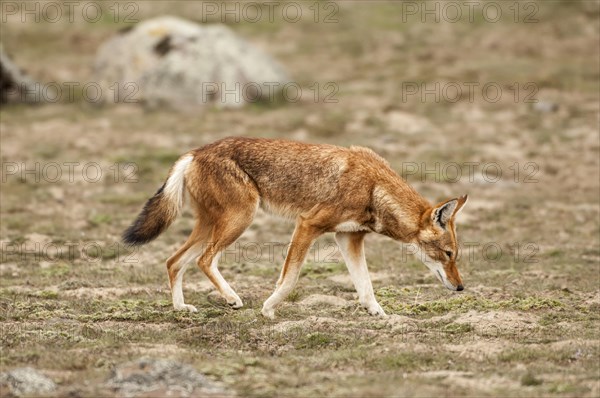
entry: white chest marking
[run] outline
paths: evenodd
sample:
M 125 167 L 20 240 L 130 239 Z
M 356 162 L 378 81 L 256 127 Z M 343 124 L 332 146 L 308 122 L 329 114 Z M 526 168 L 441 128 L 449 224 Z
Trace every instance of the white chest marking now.
M 346 221 L 339 224 L 335 227 L 335 231 L 338 232 L 349 232 L 368 231 L 368 228 L 362 225 L 355 221 Z

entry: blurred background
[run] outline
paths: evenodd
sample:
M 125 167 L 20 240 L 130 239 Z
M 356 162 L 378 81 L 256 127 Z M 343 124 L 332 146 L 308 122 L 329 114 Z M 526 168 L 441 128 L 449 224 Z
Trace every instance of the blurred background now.
M 2 53 L 0 127 L 2 169 L 1 214 L 2 389 L 19 395 L 14 370 L 30 366 L 45 386 L 38 394 L 126 394 L 127 369 L 119 364 L 142 357 L 169 358 L 209 377 L 190 380 L 183 394 L 417 396 L 436 394 L 598 396 L 600 282 L 600 30 L 598 1 L 523 1 L 276 1 L 272 2 L 130 1 L 109 2 L 0 1 Z M 240 311 L 229 310 L 197 269 L 189 269 L 184 286 L 186 301 L 199 307 L 199 314 L 172 313 L 164 261 L 184 241 L 194 222 L 189 211 L 159 240 L 134 252 L 118 243 L 120 234 L 162 182 L 173 162 L 184 152 L 227 136 L 253 136 L 371 147 L 432 202 L 469 193 L 469 202 L 458 221 L 463 254 L 460 267 L 467 288 L 463 295 L 446 292 L 402 246 L 381 237 L 368 237 L 367 254 L 376 293 L 390 318 L 371 319 L 358 308 L 352 286 L 330 236 L 319 239 L 296 290 L 272 324 L 258 316 L 261 305 L 273 288 L 283 257 L 277 250 L 271 257 L 263 243 L 286 244 L 294 226 L 261 213 L 223 262 L 223 272 L 247 305 Z M 132 392 L 163 390 L 151 383 Z

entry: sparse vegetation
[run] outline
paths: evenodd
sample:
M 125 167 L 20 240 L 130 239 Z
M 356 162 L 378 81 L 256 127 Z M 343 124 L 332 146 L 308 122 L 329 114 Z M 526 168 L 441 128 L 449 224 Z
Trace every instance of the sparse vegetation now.
M 296 103 L 257 104 L 238 110 L 209 109 L 197 114 L 180 114 L 162 109 L 147 113 L 139 104 L 99 107 L 88 105 L 78 90 L 76 100 L 37 107 L 11 106 L 0 109 L 1 161 L 21 164 L 78 162 L 72 182 L 65 173 L 59 182 L 35 181 L 31 175 L 3 174 L 1 194 L 0 334 L 2 370 L 28 366 L 50 372 L 59 386 L 58 395 L 95 396 L 115 365 L 143 356 L 175 359 L 187 363 L 241 396 L 600 396 L 600 317 L 599 140 L 600 86 L 598 55 L 600 28 L 597 1 L 535 1 L 538 23 L 524 24 L 505 19 L 499 22 L 421 23 L 417 17 L 402 23 L 401 3 L 339 2 L 338 23 L 288 22 L 228 24 L 231 28 L 277 57 L 305 90 L 306 97 Z M 471 199 L 457 220 L 464 251 L 459 262 L 467 290 L 460 293 L 447 291 L 403 246 L 382 237 L 368 236 L 366 248 L 374 289 L 389 318 L 371 318 L 358 304 L 356 294 L 331 237 L 324 237 L 310 254 L 297 287 L 271 322 L 260 316 L 260 307 L 275 285 L 293 226 L 259 212 L 254 226 L 222 258 L 222 271 L 246 304 L 234 311 L 220 298 L 196 266 L 190 266 L 183 285 L 187 302 L 199 308 L 197 313 L 173 312 L 164 262 L 189 235 L 193 224 L 189 210 L 159 240 L 137 250 L 119 245 L 120 233 L 164 180 L 173 161 L 183 152 L 229 135 L 281 137 L 345 145 L 367 145 L 386 157 L 420 192 L 433 201 L 468 193 Z M 89 66 L 99 43 L 125 24 L 103 19 L 97 23 L 24 23 L 12 20 L 2 24 L 2 45 L 34 76 L 45 82 L 93 79 Z M 450 82 L 536 83 L 538 100 L 556 104 L 557 110 L 545 113 L 510 95 L 495 103 L 463 97 L 456 102 L 402 98 L 402 82 Z M 140 4 L 138 20 L 165 13 L 199 19 L 196 2 L 153 2 L 152 7 Z M 312 83 L 336 82 L 338 103 L 313 102 Z M 95 183 L 84 180 L 81 166 L 93 162 L 101 166 L 104 177 Z M 316 294 L 340 298 L 343 304 L 302 302 Z M 134 163 L 134 171 L 114 167 Z M 481 165 L 496 163 L 486 174 Z M 443 171 L 449 161 L 459 168 Z

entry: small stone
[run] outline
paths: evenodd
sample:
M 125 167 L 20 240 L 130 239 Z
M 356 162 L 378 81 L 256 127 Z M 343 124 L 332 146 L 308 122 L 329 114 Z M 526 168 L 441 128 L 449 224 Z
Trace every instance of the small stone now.
M 533 109 L 536 111 L 542 113 L 552 113 L 557 111 L 559 107 L 556 103 L 548 101 L 539 101 L 535 103 L 534 102 Z

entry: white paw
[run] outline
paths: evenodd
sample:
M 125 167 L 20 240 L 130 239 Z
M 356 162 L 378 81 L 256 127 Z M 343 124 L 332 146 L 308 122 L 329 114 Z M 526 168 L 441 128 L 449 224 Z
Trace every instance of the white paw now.
M 379 304 L 380 303 L 375 302 L 367 305 L 365 305 L 365 307 L 370 315 L 376 316 L 380 316 L 384 317 L 387 316 L 383 309 L 382 308 Z
M 275 318 L 275 312 L 273 308 L 268 308 L 263 306 L 262 311 L 261 310 L 262 315 L 266 317 L 266 318 L 273 319 Z
M 237 300 L 230 302 L 228 302 L 228 304 L 231 308 L 236 309 L 242 308 L 243 306 L 243 302 L 238 298 Z
M 234 309 L 238 309 L 243 307 L 243 303 L 240 297 L 236 295 L 233 295 L 229 297 L 224 297 L 227 303 L 230 307 Z
M 195 306 L 187 304 L 183 304 L 181 305 L 174 306 L 175 310 L 178 311 L 199 312 Z

